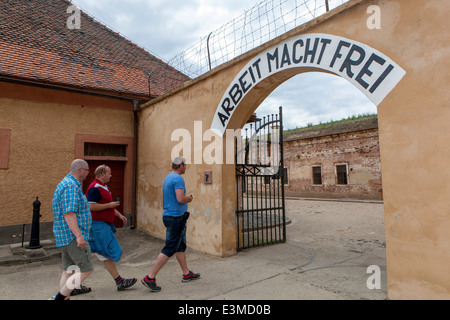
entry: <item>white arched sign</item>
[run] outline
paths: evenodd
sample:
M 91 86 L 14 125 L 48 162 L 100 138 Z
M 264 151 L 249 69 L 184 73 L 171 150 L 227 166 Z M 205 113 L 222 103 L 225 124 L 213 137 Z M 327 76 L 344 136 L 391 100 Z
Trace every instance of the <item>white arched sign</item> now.
M 346 79 L 366 95 L 377 106 L 403 77 L 406 73 L 403 69 L 382 53 L 368 46 L 352 40 L 328 34 L 306 34 L 290 38 L 264 51 L 254 58 L 239 72 L 226 91 L 217 108 L 210 129 L 222 137 L 233 114 L 246 94 L 258 83 L 271 75 L 290 68 L 307 67 L 313 67 L 331 72 Z

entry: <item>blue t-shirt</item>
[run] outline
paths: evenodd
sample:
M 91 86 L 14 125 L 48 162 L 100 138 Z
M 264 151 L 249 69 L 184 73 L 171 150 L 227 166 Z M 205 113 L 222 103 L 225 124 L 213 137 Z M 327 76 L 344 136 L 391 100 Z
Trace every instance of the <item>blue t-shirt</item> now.
M 175 190 L 178 189 L 183 189 L 184 195 L 186 194 L 184 179 L 178 174 L 172 171 L 165 179 L 163 185 L 163 215 L 176 217 L 181 216 L 187 211 L 188 207 L 188 203 L 179 203 L 177 200 Z

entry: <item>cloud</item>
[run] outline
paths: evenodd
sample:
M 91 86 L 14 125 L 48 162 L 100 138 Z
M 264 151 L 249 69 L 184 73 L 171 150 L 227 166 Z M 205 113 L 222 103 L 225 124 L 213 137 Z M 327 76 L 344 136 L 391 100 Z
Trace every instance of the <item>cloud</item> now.
M 290 79 L 281 85 L 265 99 L 256 111 L 258 116 L 278 112 L 279 105 L 283 107 L 283 119 L 285 129 L 290 129 L 298 127 L 304 127 L 310 123 L 317 124 L 334 120 L 339 120 L 354 115 L 370 113 L 377 113 L 376 106 L 361 92 L 351 84 L 344 79 L 334 75 L 318 72 L 311 72 L 298 75 Z

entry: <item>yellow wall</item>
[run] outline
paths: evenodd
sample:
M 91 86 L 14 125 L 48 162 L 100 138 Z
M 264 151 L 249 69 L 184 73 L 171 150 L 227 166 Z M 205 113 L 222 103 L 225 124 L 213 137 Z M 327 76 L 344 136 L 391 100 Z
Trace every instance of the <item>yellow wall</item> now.
M 171 142 L 171 133 L 178 128 L 187 128 L 193 135 L 193 121 L 203 120 L 203 130 L 208 129 L 217 106 L 232 81 L 249 60 L 267 48 L 298 34 L 319 33 L 341 36 L 367 45 L 385 54 L 405 70 L 406 74 L 396 87 L 378 106 L 381 161 L 382 166 L 387 252 L 388 298 L 393 299 L 450 299 L 450 196 L 449 168 L 450 150 L 447 146 L 450 136 L 448 126 L 450 122 L 449 92 L 450 49 L 448 16 L 450 2 L 437 0 L 370 0 L 354 0 L 333 11 L 233 60 L 144 107 L 141 112 L 138 174 L 138 226 L 159 237 L 165 237 L 162 222 L 162 182 L 170 170 L 171 149 L 179 142 Z M 191 218 L 188 228 L 188 243 L 193 248 L 213 255 L 226 256 L 234 253 L 235 241 L 233 214 L 235 193 L 233 165 L 213 165 L 197 164 L 188 167 L 185 177 L 188 193 L 194 194 L 194 201 L 190 204 Z M 241 103 L 228 128 L 238 128 L 273 89 L 291 76 L 309 70 L 300 68 L 277 74 L 254 87 Z M 366 24 L 368 18 L 367 9 L 370 4 L 381 8 L 381 29 L 369 30 Z M 213 185 L 203 185 L 203 171 L 213 170 Z
M 32 219 L 32 204 L 38 195 L 41 205 L 42 222 L 53 221 L 51 206 L 52 197 L 56 186 L 69 171 L 70 164 L 74 160 L 75 150 L 75 134 L 88 134 L 109 135 L 127 137 L 133 137 L 133 113 L 127 110 L 113 109 L 107 109 L 99 107 L 30 101 L 8 98 L 0 98 L 0 128 L 6 128 L 11 129 L 11 134 L 9 158 L 9 169 L 0 169 L 0 225 L 31 223 Z

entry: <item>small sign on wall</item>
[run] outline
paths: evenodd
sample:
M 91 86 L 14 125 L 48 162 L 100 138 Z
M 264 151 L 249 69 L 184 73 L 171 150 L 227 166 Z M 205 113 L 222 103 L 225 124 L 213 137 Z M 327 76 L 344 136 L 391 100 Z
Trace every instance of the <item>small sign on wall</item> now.
M 205 171 L 204 174 L 204 184 L 212 184 L 212 171 Z

